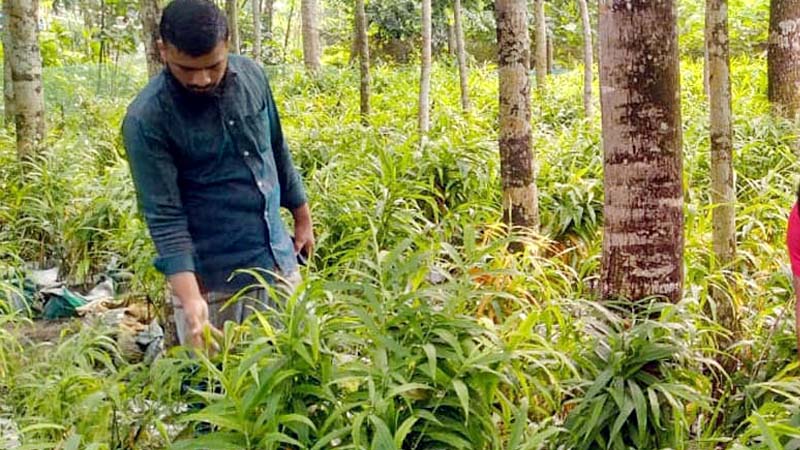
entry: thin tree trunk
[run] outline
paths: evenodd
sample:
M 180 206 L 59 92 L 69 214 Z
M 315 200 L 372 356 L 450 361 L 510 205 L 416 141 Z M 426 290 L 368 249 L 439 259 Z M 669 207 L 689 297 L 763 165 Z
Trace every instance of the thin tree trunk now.
M 721 267 L 727 266 L 734 261 L 736 250 L 735 221 L 735 194 L 733 162 L 731 94 L 727 0 L 706 0 L 706 46 L 708 50 L 709 85 L 711 160 L 711 195 L 713 207 L 712 214 L 712 237 L 714 254 Z M 721 289 L 713 289 L 712 294 L 716 303 L 719 323 L 725 328 L 734 332 L 739 329 L 734 306 L 726 294 Z
M 546 42 L 547 66 L 547 74 L 550 75 L 553 73 L 554 60 L 554 56 L 553 41 L 552 37 L 548 34 Z
M 294 16 L 295 10 L 295 0 L 291 0 L 289 14 L 287 21 L 287 25 L 284 42 L 283 50 L 284 60 L 287 60 L 288 45 L 291 33 L 292 27 L 292 21 Z
M 360 104 L 361 120 L 363 124 L 367 125 L 370 112 L 370 85 L 369 46 L 367 30 L 367 20 L 365 10 L 364 0 L 356 0 L 356 30 L 360 68 Z
M 301 0 L 302 32 L 304 62 L 308 71 L 313 73 L 318 72 L 321 67 L 321 53 L 319 29 L 318 23 L 319 19 L 316 0 Z
M 594 114 L 593 110 L 592 95 L 593 71 L 593 50 L 591 24 L 589 14 L 587 0 L 578 0 L 581 16 L 583 31 L 583 48 L 584 70 L 584 93 L 583 98 L 585 114 L 586 118 L 591 118 Z
M 421 72 L 419 98 L 419 126 L 421 134 L 425 135 L 429 132 L 430 124 L 430 102 L 429 97 L 430 93 L 431 73 L 431 44 L 432 31 L 431 12 L 431 0 L 422 0 L 422 43 L 421 66 Z
M 348 60 L 348 65 L 352 65 L 355 61 L 359 54 L 359 39 L 357 25 L 354 30 L 353 38 L 350 47 L 350 54 Z
M 157 44 L 159 37 L 158 25 L 160 21 L 161 13 L 161 8 L 159 0 L 139 0 L 140 16 L 142 27 L 143 42 L 145 47 L 145 53 L 149 77 L 151 78 L 156 75 L 161 71 L 163 66 Z
M 500 122 L 499 143 L 503 191 L 503 213 L 505 222 L 510 226 L 534 231 L 538 230 L 538 205 L 532 144 L 529 67 L 530 63 L 530 41 L 528 31 L 526 0 L 497 0 L 495 8 L 497 29 L 499 82 L 499 104 Z
M 797 119 L 800 114 L 800 0 L 771 0 L 770 11 L 768 56 L 769 98 L 778 113 L 789 118 Z
M 12 70 L 11 56 L 12 50 L 12 43 L 9 26 L 10 25 L 9 16 L 9 2 L 7 0 L 3 2 L 3 27 L 2 34 L 3 56 L 4 78 L 4 125 L 9 129 L 14 123 L 15 118 L 14 109 L 14 102 Z
M 226 0 L 226 11 L 229 27 L 229 52 L 236 54 L 240 54 L 240 40 L 238 22 L 238 4 L 237 0 Z
M 606 0 L 600 2 L 600 70 L 604 157 L 604 228 L 601 283 L 602 297 L 636 300 L 653 295 L 662 295 L 676 303 L 682 298 L 683 278 L 683 204 L 679 66 L 675 0 L 650 1 Z
M 456 52 L 458 63 L 460 80 L 461 96 L 461 102 L 463 111 L 469 111 L 471 107 L 469 96 L 468 83 L 468 72 L 467 59 L 462 21 L 462 11 L 461 0 L 454 0 L 454 27 L 456 46 Z
M 456 43 L 455 29 L 454 24 L 448 23 L 447 26 L 447 38 L 448 52 L 451 56 L 455 56 L 457 52 Z
M 266 16 L 266 25 L 265 32 L 267 37 L 272 38 L 273 32 L 274 10 L 274 0 L 265 0 L 265 9 L 264 9 Z
M 261 11 L 261 5 L 260 0 L 250 0 L 251 2 L 254 29 L 253 34 L 253 57 L 256 62 L 261 63 L 262 57 L 261 53 L 262 41 Z
M 535 18 L 535 50 L 534 61 L 537 84 L 537 90 L 543 93 L 546 87 L 547 71 L 547 37 L 545 11 L 545 0 L 534 0 Z
M 9 12 L 9 26 L 12 44 L 11 49 L 11 56 L 13 87 L 15 99 L 15 118 L 17 138 L 17 151 L 20 159 L 27 158 L 34 153 L 44 137 L 45 133 L 44 94 L 42 82 L 42 63 L 38 38 L 37 21 L 39 5 L 38 0 L 7 0 Z

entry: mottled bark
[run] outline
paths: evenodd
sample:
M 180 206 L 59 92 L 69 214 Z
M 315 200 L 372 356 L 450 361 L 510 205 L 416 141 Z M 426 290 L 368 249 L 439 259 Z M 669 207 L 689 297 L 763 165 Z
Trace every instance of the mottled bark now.
M 468 74 L 467 57 L 465 45 L 465 41 L 462 23 L 462 11 L 461 0 L 454 0 L 454 27 L 456 46 L 456 53 L 459 70 L 462 110 L 469 111 L 471 107 L 469 96 L 468 83 Z
M 728 10 L 727 0 L 706 0 L 706 47 L 708 51 L 711 163 L 712 235 L 713 251 L 720 266 L 727 266 L 734 261 L 736 250 L 735 221 L 735 205 L 736 201 L 734 181 L 732 116 L 731 109 L 731 89 L 729 55 Z M 737 314 L 729 296 L 720 289 L 713 289 L 712 294 L 716 304 L 717 319 L 724 328 L 733 331 L 738 330 Z
M 356 21 L 355 19 L 360 71 L 360 110 L 362 123 L 367 124 L 370 111 L 370 65 L 369 46 L 367 30 L 367 20 L 365 10 L 364 0 L 356 0 Z
M 262 18 L 261 13 L 261 4 L 260 0 L 251 0 L 251 13 L 252 11 L 254 29 L 253 34 L 253 57 L 255 61 L 260 63 L 262 58 L 261 52 L 262 42 L 262 29 L 261 22 Z
M 7 0 L 9 13 L 9 27 L 11 38 L 11 58 L 13 87 L 15 99 L 14 103 L 15 119 L 17 138 L 17 149 L 20 159 L 30 156 L 37 148 L 44 137 L 45 132 L 44 95 L 42 83 L 42 63 L 38 38 L 37 22 L 39 5 L 38 0 Z
M 237 0 L 226 0 L 226 12 L 229 28 L 229 48 L 231 53 L 238 54 L 240 53 L 240 43 L 238 21 L 238 4 Z
M 535 42 L 534 67 L 536 75 L 537 89 L 542 93 L 546 87 L 547 73 L 547 36 L 545 12 L 545 0 L 534 0 L 535 20 Z
M 432 43 L 431 0 L 422 0 L 422 41 L 421 64 L 420 90 L 419 93 L 419 125 L 420 133 L 424 135 L 428 133 L 430 126 L 430 102 L 429 97 L 430 93 L 431 73 L 431 50 Z
M 634 300 L 653 295 L 662 295 L 676 302 L 682 298 L 683 278 L 683 220 L 682 165 L 679 66 L 675 0 L 600 0 L 600 71 L 604 158 L 604 229 L 601 280 L 602 295 L 606 298 L 620 297 Z
M 301 0 L 302 32 L 304 62 L 307 70 L 313 73 L 317 72 L 321 67 L 321 49 L 319 29 L 319 16 L 317 8 L 317 0 Z
M 158 27 L 161 16 L 161 6 L 159 0 L 139 0 L 139 9 L 142 26 L 142 37 L 145 49 L 145 54 L 149 77 L 151 78 L 159 73 L 163 67 L 159 51 L 157 45 L 159 38 L 159 31 Z
M 14 123 L 15 118 L 14 109 L 13 80 L 12 76 L 11 55 L 11 39 L 9 27 L 9 12 L 8 1 L 3 1 L 3 21 L 2 40 L 3 50 L 4 86 L 4 126 L 11 127 Z
M 593 110 L 592 95 L 593 71 L 593 50 L 591 24 L 588 7 L 587 0 L 578 0 L 583 31 L 583 51 L 584 73 L 584 92 L 583 99 L 585 114 L 586 118 L 591 118 L 594 114 Z
M 778 113 L 790 118 L 797 118 L 800 113 L 800 0 L 771 0 L 770 9 L 768 60 L 769 98 Z
M 532 149 L 529 65 L 530 67 L 530 41 L 528 31 L 526 0 L 497 0 L 495 6 L 498 49 L 499 95 L 500 130 L 499 139 L 503 193 L 503 208 L 504 220 L 511 226 L 534 231 L 538 229 L 538 205 L 535 181 L 534 159 Z

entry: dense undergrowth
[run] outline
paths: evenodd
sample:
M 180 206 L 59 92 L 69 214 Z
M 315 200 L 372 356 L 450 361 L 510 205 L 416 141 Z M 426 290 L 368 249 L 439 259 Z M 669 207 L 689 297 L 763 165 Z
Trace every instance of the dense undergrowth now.
M 765 96 L 765 66 L 762 60 L 737 59 L 733 64 L 736 151 L 738 260 L 731 267 L 719 267 L 712 255 L 707 126 L 700 65 L 686 61 L 682 68 L 686 204 L 686 297 L 679 305 L 664 304 L 655 299 L 635 304 L 598 303 L 593 297 L 599 266 L 603 190 L 599 117 L 589 122 L 582 118 L 580 72 L 556 76 L 545 98 L 534 97 L 534 145 L 538 167 L 543 236 L 507 237 L 499 224 L 500 186 L 496 130 L 496 76 L 493 67 L 473 68 L 470 81 L 475 109 L 467 116 L 460 112 L 455 68 L 441 63 L 434 71 L 431 139 L 422 148 L 416 134 L 416 67 L 376 67 L 371 127 L 359 124 L 357 71 L 329 68 L 314 80 L 292 66 L 269 69 L 294 157 L 306 181 L 316 222 L 318 249 L 299 292 L 271 316 L 226 329 L 222 352 L 213 359 L 188 359 L 174 351 L 150 367 L 126 363 L 103 328 L 76 327 L 56 344 L 26 343 L 15 330 L 25 319 L 0 315 L 0 413 L 8 410 L 19 428 L 24 448 L 369 448 L 373 449 L 702 448 L 800 448 L 800 397 L 790 283 L 783 244 L 786 216 L 791 205 L 798 171 L 791 128 L 770 118 Z M 161 304 L 164 283 L 151 267 L 153 250 L 138 211 L 117 132 L 124 109 L 144 79 L 140 70 L 130 68 L 135 83 L 99 84 L 90 69 L 65 68 L 46 71 L 50 133 L 46 151 L 31 162 L 16 164 L 12 136 L 0 130 L 0 289 L 18 290 L 17 276 L 26 264 L 56 265 L 73 284 L 89 283 L 95 275 L 113 269 L 131 274 L 124 285 L 131 296 Z M 742 315 L 734 346 L 721 348 L 729 332 L 714 322 L 708 291 L 716 287 L 727 293 Z M 528 242 L 526 253 L 511 255 L 506 249 L 511 238 Z

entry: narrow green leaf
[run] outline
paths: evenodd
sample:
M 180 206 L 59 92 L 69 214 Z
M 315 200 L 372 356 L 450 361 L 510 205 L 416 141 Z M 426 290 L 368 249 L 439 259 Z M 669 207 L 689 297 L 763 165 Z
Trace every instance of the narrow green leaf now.
M 460 402 L 465 415 L 465 423 L 467 423 L 469 416 L 469 394 L 468 389 L 464 382 L 459 379 L 453 378 L 452 383 Z

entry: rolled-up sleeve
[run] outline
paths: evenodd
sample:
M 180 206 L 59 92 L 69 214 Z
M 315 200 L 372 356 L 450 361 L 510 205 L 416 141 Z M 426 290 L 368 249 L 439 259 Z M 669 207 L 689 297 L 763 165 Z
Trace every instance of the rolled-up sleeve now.
M 127 116 L 123 122 L 122 133 L 127 156 L 140 207 L 143 213 L 158 254 L 154 262 L 156 268 L 167 276 L 182 272 L 195 271 L 195 263 L 193 243 L 188 230 L 188 221 L 182 205 L 177 178 L 177 169 L 164 138 L 155 130 L 149 128 L 135 117 Z
M 273 98 L 271 89 L 267 80 L 267 93 L 266 104 L 270 124 L 271 144 L 276 165 L 277 173 L 281 190 L 281 206 L 290 209 L 294 209 L 301 206 L 307 202 L 307 199 L 302 179 L 293 163 L 289 149 L 282 132 L 279 115 Z

